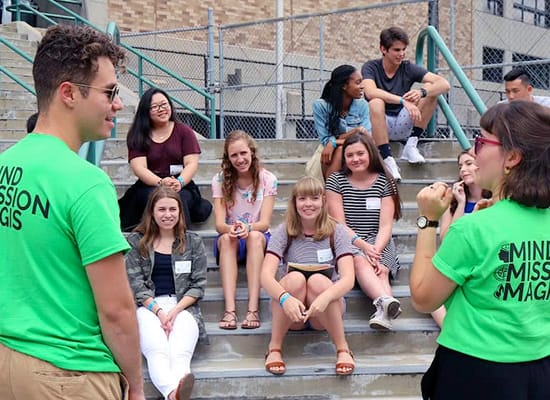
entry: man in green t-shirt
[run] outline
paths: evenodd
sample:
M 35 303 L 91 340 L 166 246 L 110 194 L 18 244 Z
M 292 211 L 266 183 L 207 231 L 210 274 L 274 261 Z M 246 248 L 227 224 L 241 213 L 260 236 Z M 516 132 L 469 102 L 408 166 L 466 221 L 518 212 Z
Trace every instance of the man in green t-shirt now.
M 90 28 L 64 25 L 50 28 L 38 46 L 33 68 L 39 113 L 35 129 L 0 156 L 0 291 L 3 301 L 0 323 L 0 400 L 80 398 L 144 400 L 141 359 L 134 303 L 126 275 L 123 254 L 129 246 L 120 231 L 116 193 L 111 180 L 102 170 L 80 158 L 76 153 L 83 142 L 109 138 L 116 112 L 123 108 L 118 92 L 116 69 L 124 59 L 124 52 L 111 42 L 109 37 Z

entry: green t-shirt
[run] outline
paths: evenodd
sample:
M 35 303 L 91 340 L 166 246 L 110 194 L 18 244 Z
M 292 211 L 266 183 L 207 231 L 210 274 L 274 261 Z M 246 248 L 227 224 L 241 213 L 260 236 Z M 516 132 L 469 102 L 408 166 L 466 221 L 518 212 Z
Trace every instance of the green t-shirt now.
M 0 323 L 0 342 L 10 348 L 49 362 L 63 369 L 102 372 L 119 372 L 111 352 L 103 341 L 93 294 L 86 273 L 85 266 L 121 251 L 127 251 L 129 247 L 120 230 L 116 192 L 109 178 L 102 170 L 82 159 L 61 140 L 50 135 L 30 134 L 0 155 L 0 292 L 2 296 Z
M 521 362 L 539 359 L 550 355 L 550 232 L 550 210 L 524 206 L 509 200 L 502 200 L 490 208 L 462 217 L 451 226 L 441 246 L 433 258 L 433 264 L 440 272 L 459 285 L 449 299 L 451 303 L 438 342 L 445 347 L 482 359 L 498 362 Z

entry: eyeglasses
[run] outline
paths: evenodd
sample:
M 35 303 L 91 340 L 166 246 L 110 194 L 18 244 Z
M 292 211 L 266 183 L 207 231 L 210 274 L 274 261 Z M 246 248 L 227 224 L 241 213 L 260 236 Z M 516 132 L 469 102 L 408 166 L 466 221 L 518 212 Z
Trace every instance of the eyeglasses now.
M 167 110 L 170 108 L 170 104 L 168 102 L 164 102 L 159 104 L 152 104 L 154 105 L 150 106 L 150 110 L 155 113 L 157 113 L 162 110 Z
M 487 144 L 494 145 L 502 146 L 501 142 L 489 139 L 486 138 L 480 135 L 478 135 L 474 137 L 474 150 L 475 154 L 477 154 L 483 144 Z
M 119 91 L 120 89 L 117 83 L 114 87 L 110 88 L 112 89 L 99 87 L 78 83 L 72 83 L 75 85 L 81 87 L 85 87 L 98 90 L 103 91 L 103 93 L 107 95 L 108 98 L 110 103 L 112 103 L 117 95 L 119 95 Z

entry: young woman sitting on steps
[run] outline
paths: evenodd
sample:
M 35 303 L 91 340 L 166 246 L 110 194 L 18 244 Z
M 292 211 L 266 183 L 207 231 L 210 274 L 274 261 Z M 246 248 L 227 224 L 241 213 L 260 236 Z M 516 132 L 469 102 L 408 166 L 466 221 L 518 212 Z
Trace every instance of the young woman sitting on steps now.
M 317 179 L 310 177 L 302 177 L 294 187 L 286 213 L 285 222 L 275 229 L 269 243 L 262 268 L 261 278 L 262 286 L 272 298 L 272 334 L 267 353 L 265 367 L 268 372 L 277 375 L 285 374 L 286 369 L 281 350 L 284 338 L 288 330 L 302 330 L 308 328 L 327 331 L 335 345 L 337 353 L 336 375 L 348 375 L 352 373 L 355 366 L 353 357 L 345 337 L 343 320 L 344 308 L 343 296 L 352 289 L 354 282 L 354 270 L 351 244 L 345 227 L 329 217 L 323 184 Z M 278 282 L 276 278 L 281 259 L 285 265 L 285 273 Z
M 236 291 L 239 262 L 246 262 L 246 269 L 248 284 L 248 311 L 241 325 L 242 329 L 254 329 L 260 327 L 259 305 L 260 283 L 260 271 L 269 234 L 269 227 L 277 191 L 277 179 L 273 174 L 262 167 L 257 154 L 258 148 L 253 138 L 243 131 L 233 131 L 228 134 L 225 141 L 221 171 L 212 178 L 212 194 L 214 201 L 214 208 L 216 229 L 219 234 L 214 243 L 214 254 L 220 269 L 225 305 L 225 312 L 219 323 L 220 329 L 237 329 Z

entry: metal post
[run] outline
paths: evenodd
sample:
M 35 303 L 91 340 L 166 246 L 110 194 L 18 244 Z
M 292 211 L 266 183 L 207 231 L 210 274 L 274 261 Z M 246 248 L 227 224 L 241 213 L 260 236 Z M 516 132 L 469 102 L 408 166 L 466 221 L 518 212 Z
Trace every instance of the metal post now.
M 275 137 L 278 139 L 283 138 L 283 90 L 282 83 L 284 78 L 283 63 L 284 41 L 283 33 L 284 25 L 283 21 L 277 21 L 276 38 L 276 80 L 277 84 L 276 89 L 276 130 Z M 284 13 L 283 0 L 277 0 L 277 17 L 282 18 Z
M 219 83 L 220 87 L 219 98 L 219 134 L 220 138 L 225 138 L 224 117 L 224 83 L 224 66 L 223 43 L 223 30 L 220 26 L 219 31 Z
M 455 19 L 456 15 L 455 10 L 455 0 L 450 0 L 450 50 L 452 54 L 455 54 Z M 454 74 L 450 74 L 449 81 L 450 85 L 449 100 L 449 105 L 452 111 L 454 110 L 455 100 L 454 96 L 455 92 L 454 83 Z
M 324 71 L 324 20 L 322 16 L 320 17 L 319 26 L 319 70 L 320 68 L 319 75 L 319 94 L 321 94 L 323 89 Z

